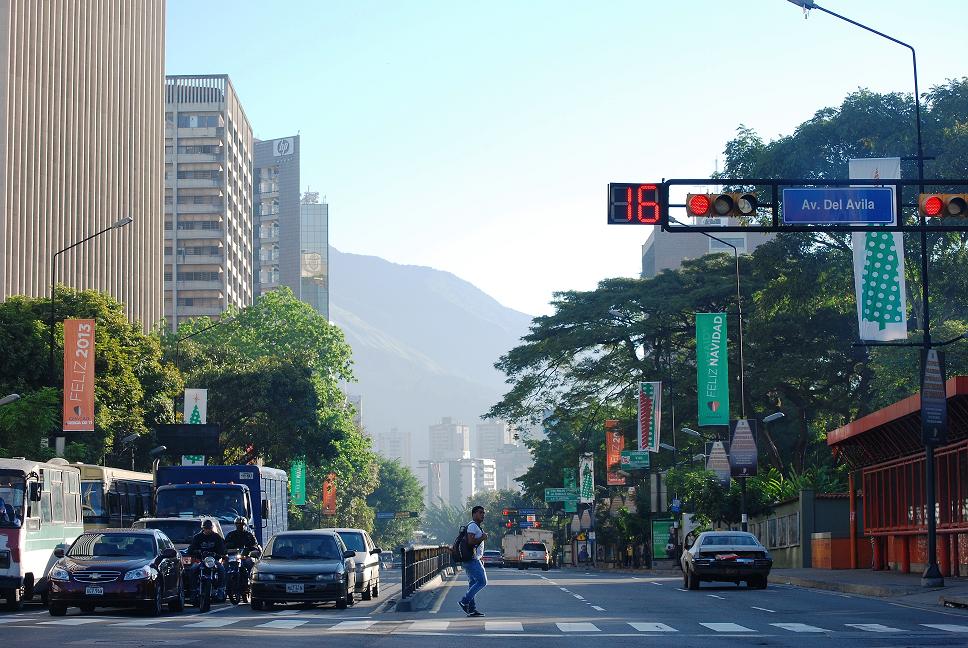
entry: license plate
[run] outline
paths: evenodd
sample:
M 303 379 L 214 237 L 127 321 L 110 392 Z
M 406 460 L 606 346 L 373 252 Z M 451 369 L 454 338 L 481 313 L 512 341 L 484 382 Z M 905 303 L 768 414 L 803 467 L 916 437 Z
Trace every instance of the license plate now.
M 85 595 L 104 595 L 104 588 L 102 587 L 89 586 L 85 588 Z
M 189 567 L 192 563 L 192 558 L 187 556 L 182 558 L 182 564 L 185 565 L 189 565 Z
M 286 593 L 304 593 L 304 584 L 286 584 Z

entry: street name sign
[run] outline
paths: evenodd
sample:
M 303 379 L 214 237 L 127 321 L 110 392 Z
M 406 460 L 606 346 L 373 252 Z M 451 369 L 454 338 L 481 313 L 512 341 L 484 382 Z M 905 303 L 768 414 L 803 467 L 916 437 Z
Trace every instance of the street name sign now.
M 638 469 L 650 467 L 649 451 L 621 451 L 620 460 L 620 464 L 623 469 Z
M 578 493 L 576 488 L 545 488 L 544 499 L 545 502 L 559 502 L 578 501 Z
M 891 225 L 895 223 L 895 202 L 893 189 L 888 187 L 847 187 L 843 188 L 788 188 L 783 190 L 783 223 L 789 225 L 824 224 L 880 224 Z

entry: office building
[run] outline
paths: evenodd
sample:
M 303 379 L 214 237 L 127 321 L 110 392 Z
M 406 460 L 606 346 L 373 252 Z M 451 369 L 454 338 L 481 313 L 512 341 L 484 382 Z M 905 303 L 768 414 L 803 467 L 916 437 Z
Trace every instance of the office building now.
M 429 427 L 429 439 L 430 461 L 457 461 L 461 459 L 470 457 L 470 440 L 469 427 L 448 417 L 444 417 L 441 423 Z
M 426 475 L 425 488 L 426 505 L 444 505 L 462 507 L 469 499 L 482 492 L 497 490 L 496 464 L 494 460 L 467 457 L 459 460 L 447 461 L 419 461 L 421 467 L 426 469 L 426 474 L 423 470 L 419 471 Z
M 328 320 L 329 316 L 329 284 L 328 205 L 323 197 L 321 202 L 318 193 L 306 192 L 301 199 L 299 224 L 300 232 L 298 255 L 300 262 L 299 298 L 311 306 Z
M 254 196 L 256 212 L 257 251 L 258 259 L 256 278 L 259 295 L 284 285 L 290 287 L 295 295 L 299 296 L 299 255 L 300 185 L 300 140 L 298 135 L 276 139 L 254 142 Z
M 413 466 L 412 445 L 412 435 L 409 430 L 401 431 L 396 428 L 391 428 L 390 432 L 382 432 L 376 435 L 375 444 L 375 448 L 377 453 L 386 458 L 393 459 L 399 459 L 401 464 L 409 468 Z
M 218 317 L 230 306 L 244 307 L 252 304 L 254 296 L 253 153 L 252 129 L 237 95 L 227 75 L 166 76 L 165 173 L 165 316 L 172 330 L 188 318 L 201 316 Z
M 641 271 L 641 278 L 653 278 L 662 271 L 678 269 L 685 260 L 699 258 L 708 254 L 721 253 L 733 254 L 733 249 L 721 242 L 698 233 L 685 234 L 664 232 L 658 227 L 654 227 L 649 237 L 642 246 Z M 772 235 L 755 232 L 725 232 L 714 236 L 735 246 L 739 254 L 751 254 L 755 248 L 772 239 Z M 737 225 L 736 219 L 718 218 L 706 218 L 703 223 L 710 225 Z
M 503 490 L 522 491 L 522 484 L 516 480 L 527 472 L 533 464 L 533 457 L 529 448 L 522 444 L 512 443 L 506 445 L 500 450 L 495 459 L 496 466 L 496 489 Z
M 503 448 L 512 441 L 512 434 L 510 426 L 505 421 L 495 420 L 488 420 L 476 425 L 476 449 L 475 456 L 494 459 Z
M 56 253 L 129 216 L 134 220 L 128 225 L 105 233 L 57 256 L 54 280 L 74 288 L 100 290 L 122 302 L 127 317 L 147 329 L 162 319 L 164 123 L 163 107 L 165 0 L 102 0 L 98 2 L 0 0 L 0 301 L 12 295 L 47 296 L 50 290 L 51 262 Z

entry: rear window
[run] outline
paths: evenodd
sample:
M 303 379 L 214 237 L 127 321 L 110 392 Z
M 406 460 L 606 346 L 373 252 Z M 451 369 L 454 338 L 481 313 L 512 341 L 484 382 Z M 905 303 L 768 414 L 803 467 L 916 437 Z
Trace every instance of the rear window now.
M 546 546 L 542 543 L 527 543 L 523 546 L 523 550 L 532 551 L 546 551 Z
M 501 552 L 496 550 L 487 550 L 482 554 L 485 556 L 490 556 L 497 557 L 501 556 Z
M 703 540 L 702 546 L 730 545 L 751 546 L 758 546 L 757 542 L 752 536 L 742 535 L 713 535 L 706 536 Z

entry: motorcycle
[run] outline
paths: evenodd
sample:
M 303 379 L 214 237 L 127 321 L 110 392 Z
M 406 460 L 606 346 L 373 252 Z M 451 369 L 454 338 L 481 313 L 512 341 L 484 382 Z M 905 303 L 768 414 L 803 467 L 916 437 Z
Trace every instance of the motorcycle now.
M 226 559 L 226 594 L 231 603 L 235 606 L 249 598 L 250 578 L 252 563 L 261 557 L 261 552 L 256 549 L 246 552 L 242 552 L 238 550 L 231 550 Z
M 193 598 L 201 612 L 208 612 L 214 599 L 224 600 L 224 594 L 220 594 L 220 590 L 223 586 L 219 578 L 218 561 L 216 555 L 210 552 L 204 552 L 200 558 L 194 558 L 193 563 L 200 563 L 194 588 L 194 594 Z

